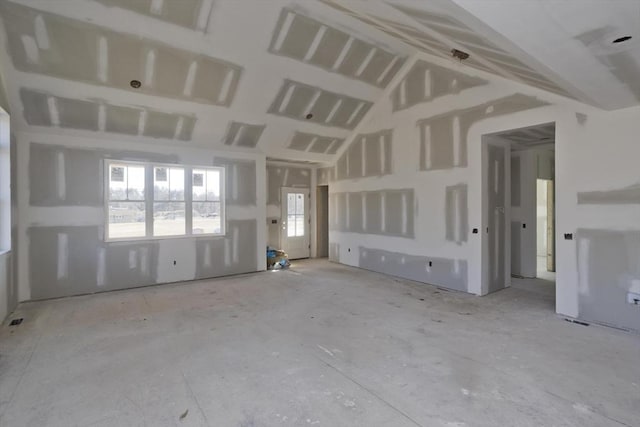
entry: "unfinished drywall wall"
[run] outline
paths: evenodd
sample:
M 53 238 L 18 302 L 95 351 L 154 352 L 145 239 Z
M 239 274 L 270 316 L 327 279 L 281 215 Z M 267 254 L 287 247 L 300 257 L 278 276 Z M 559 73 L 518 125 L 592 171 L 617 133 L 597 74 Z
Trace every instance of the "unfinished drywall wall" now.
M 468 133 L 473 124 L 491 117 L 501 116 L 540 107 L 549 104 L 532 96 L 521 94 L 516 94 L 497 99 L 467 108 L 453 111 L 423 119 L 416 122 L 420 129 L 420 170 L 444 169 L 467 166 L 467 157 Z
M 358 135 L 346 139 L 349 144 L 331 168 L 319 172 L 319 180 L 330 180 L 330 242 L 335 245 L 331 256 L 344 263 L 456 290 L 482 294 L 489 291 L 482 288 L 481 245 L 485 228 L 482 215 L 481 138 L 477 131 L 482 125 L 505 130 L 519 126 L 510 124 L 514 118 L 531 117 L 529 125 L 551 121 L 540 117 L 553 111 L 552 103 L 540 94 L 485 75 L 479 76 L 470 69 L 457 67 L 453 71 L 449 62 L 423 58 L 408 70 L 408 74 L 388 89 L 387 93 L 371 112 L 370 117 L 358 129 Z M 377 138 L 370 136 L 380 132 L 380 122 L 385 124 L 385 130 L 377 135 L 388 135 L 390 151 L 367 152 L 367 145 Z M 391 199 L 385 197 L 389 188 L 401 192 L 411 201 L 408 207 L 401 198 Z M 369 175 L 367 164 L 382 165 L 381 159 L 388 157 L 388 165 Z M 452 87 L 454 79 L 459 82 L 457 87 Z M 384 209 L 380 208 L 383 199 Z
M 346 232 L 394 236 L 411 238 L 414 234 L 414 218 L 416 210 L 413 189 L 395 189 L 389 190 L 370 191 L 366 192 L 332 193 L 330 197 L 330 209 L 332 213 L 329 224 L 330 230 Z
M 393 130 L 382 130 L 376 132 L 358 135 L 353 142 L 337 161 L 335 175 L 337 179 L 354 179 L 365 177 L 386 175 L 392 173 Z
M 312 169 L 307 167 L 282 163 L 268 163 L 266 170 L 266 181 L 265 186 L 267 198 L 266 202 L 267 206 L 267 216 L 266 220 L 267 234 L 267 245 L 274 248 L 281 248 L 281 220 L 282 216 L 281 187 L 290 187 L 311 189 L 312 183 Z
M 6 113 L 10 113 L 10 108 L 8 99 L 7 95 L 5 78 L 4 77 L 2 73 L 2 70 L 0 68 L 0 109 L 4 110 Z M 0 27 L 0 31 L 4 30 L 3 29 L 1 25 Z
M 240 66 L 212 57 L 169 46 L 156 41 L 116 32 L 106 28 L 10 2 L 1 2 L 0 7 L 6 28 L 10 55 L 15 68 L 20 71 L 39 74 L 97 85 L 208 104 L 229 106 L 233 100 L 242 70 Z M 131 87 L 130 80 L 139 78 L 142 85 L 137 89 Z
M 598 322 L 622 328 L 640 331 L 639 317 L 640 307 L 629 300 L 629 292 L 638 293 L 638 247 L 640 203 L 633 203 L 633 192 L 620 195 L 617 190 L 632 189 L 638 182 L 637 158 L 640 154 L 636 136 L 640 133 L 639 115 L 640 108 L 633 108 L 613 113 L 590 113 L 582 117 L 568 117 L 564 128 L 557 127 L 558 136 L 571 135 L 564 144 L 559 138 L 556 142 L 556 220 L 557 240 L 556 251 L 557 283 L 564 285 L 557 288 L 558 298 L 562 300 L 561 312 L 593 322 Z
M 257 193 L 258 183 L 264 182 L 264 157 L 255 154 L 223 153 L 210 150 L 159 148 L 152 150 L 143 144 L 139 146 L 111 141 L 112 148 L 104 149 L 104 141 L 76 137 L 24 134 L 20 137 L 19 174 L 29 186 L 22 185 L 20 206 L 24 222 L 19 226 L 20 261 L 19 265 L 21 300 L 50 298 L 179 281 L 215 277 L 264 269 L 263 249 L 266 243 L 263 232 L 257 228 L 265 219 L 264 194 Z M 218 237 L 207 236 L 131 241 L 105 241 L 104 182 L 104 159 L 114 159 L 180 165 L 222 166 L 225 170 L 226 235 Z
M 334 181 L 335 171 L 335 167 L 325 167 L 316 169 L 317 185 L 329 185 L 329 183 Z
M 451 186 L 447 186 L 445 190 L 446 194 L 445 207 L 445 217 L 446 237 L 447 241 L 451 241 L 460 244 L 467 241 L 468 237 L 468 217 L 467 194 L 467 184 L 458 184 Z
M 579 280 L 578 299 L 579 311 L 581 318 L 591 321 L 595 321 L 614 326 L 621 326 L 640 331 L 640 305 L 630 303 L 635 298 L 640 298 L 640 235 L 640 231 L 623 231 L 588 229 L 578 229 L 576 235 L 578 274 Z
M 17 305 L 17 285 L 15 273 L 15 266 L 16 258 L 14 254 L 17 248 L 15 240 L 15 234 L 18 218 L 16 214 L 16 166 L 14 162 L 15 158 L 15 138 L 11 135 L 10 116 L 0 108 L 0 202 L 0 258 L 0 325 L 7 315 L 13 311 Z
M 640 134 L 639 108 L 613 112 L 606 112 L 484 75 L 489 83 L 461 93 L 456 97 L 443 97 L 393 113 L 391 97 L 375 106 L 369 119 L 358 128 L 359 133 L 374 132 L 382 122 L 394 131 L 393 171 L 390 175 L 333 180 L 330 186 L 330 212 L 333 227 L 330 233 L 331 257 L 343 263 L 462 290 L 483 295 L 491 290 L 484 281 L 488 270 L 483 260 L 483 247 L 487 242 L 485 234 L 487 197 L 482 193 L 482 137 L 509 130 L 555 123 L 555 158 L 550 150 L 538 150 L 538 155 L 508 162 L 521 172 L 519 189 L 506 187 L 507 194 L 513 194 L 515 204 L 510 210 L 525 209 L 529 195 L 534 196 L 530 212 L 535 213 L 535 190 L 525 191 L 524 186 L 538 178 L 549 179 L 555 175 L 556 207 L 556 311 L 566 316 L 602 323 L 625 329 L 638 330 L 638 306 L 632 301 L 638 290 L 638 273 L 637 269 L 640 204 L 636 202 L 635 191 L 638 183 L 637 160 L 640 153 L 636 135 Z M 347 195 L 374 192 L 388 188 L 412 189 L 415 197 L 414 236 L 409 238 L 346 230 L 351 215 L 359 215 L 361 210 L 348 211 L 354 199 Z M 447 232 L 457 221 L 448 211 L 452 198 L 451 189 L 459 185 L 467 185 L 468 240 L 459 242 Z M 515 218 L 506 225 L 523 244 L 530 232 L 535 255 L 535 217 L 527 219 Z M 418 274 L 419 267 L 433 257 L 450 261 L 444 264 L 432 263 L 432 275 Z M 466 262 L 466 282 L 456 278 L 451 263 Z M 423 123 L 435 127 L 429 130 L 431 149 L 427 150 Z M 346 170 L 344 156 L 335 163 L 334 170 Z M 357 137 L 347 138 L 348 150 L 360 143 Z M 525 271 L 524 254 L 521 250 L 519 269 Z M 411 261 L 411 268 L 403 269 L 402 258 Z M 361 250 L 374 256 L 364 262 Z M 465 162 L 459 161 L 463 152 L 467 153 Z M 447 67 L 447 63 L 434 60 L 441 66 Z M 427 153 L 432 155 L 430 165 L 426 157 Z M 463 118 L 463 111 L 472 114 Z
M 467 266 L 465 260 L 455 260 L 432 257 L 416 256 L 377 249 L 362 248 L 359 248 L 360 258 L 359 267 L 378 272 L 421 282 L 436 284 L 451 289 L 462 291 L 467 291 Z
M 400 69 L 405 60 L 402 56 L 395 54 L 380 46 L 374 45 L 289 8 L 284 8 L 281 13 L 271 40 L 269 51 L 275 54 L 283 55 L 292 58 L 380 87 L 385 87 Z

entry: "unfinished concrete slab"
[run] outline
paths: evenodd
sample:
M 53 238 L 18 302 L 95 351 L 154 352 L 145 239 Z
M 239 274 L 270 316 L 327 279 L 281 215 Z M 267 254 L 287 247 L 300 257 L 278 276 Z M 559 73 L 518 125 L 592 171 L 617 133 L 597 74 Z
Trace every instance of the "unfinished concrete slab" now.
M 116 32 L 99 26 L 9 2 L 2 2 L 0 6 L 8 36 L 9 52 L 14 65 L 19 71 L 35 73 L 97 85 L 208 104 L 227 106 L 232 102 L 242 70 L 239 66 L 219 59 L 169 46 L 156 41 Z M 130 84 L 131 78 L 145 76 L 139 88 L 132 88 Z M 46 40 L 46 44 L 36 44 L 37 39 Z
M 268 113 L 311 122 L 327 126 L 333 126 L 348 129 L 355 128 L 373 104 L 369 101 L 358 99 L 323 89 L 286 79 L 270 107 Z
M 554 315 L 549 295 L 519 286 L 482 299 L 319 260 L 294 264 L 292 270 L 107 293 L 97 295 L 21 304 L 15 315 L 25 319 L 21 326 L 0 329 L 5 375 L 0 377 L 0 418 L 4 425 L 35 425 L 52 427 L 74 425 L 135 425 L 143 421 L 153 426 L 196 425 L 223 425 L 436 426 L 557 425 L 595 427 L 614 425 L 634 426 L 637 418 L 637 337 L 619 331 L 571 324 Z M 615 347 L 615 364 L 600 362 L 609 359 Z
M 380 46 L 369 43 L 326 24 L 288 8 L 284 8 L 281 13 L 268 50 L 272 53 L 286 56 L 321 67 L 329 71 L 335 72 L 380 87 L 385 87 L 400 69 L 405 60 L 403 56 L 395 54 Z

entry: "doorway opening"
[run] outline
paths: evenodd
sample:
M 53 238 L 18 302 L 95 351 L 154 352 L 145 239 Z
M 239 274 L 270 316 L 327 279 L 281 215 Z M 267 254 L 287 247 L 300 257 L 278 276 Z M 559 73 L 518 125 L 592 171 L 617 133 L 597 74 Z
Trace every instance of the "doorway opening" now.
M 547 280 L 555 281 L 555 271 L 556 267 L 555 262 L 555 214 L 554 179 L 542 179 L 538 178 L 536 184 L 536 213 L 537 217 L 536 228 L 536 257 L 537 261 L 536 268 L 536 277 Z
M 319 258 L 327 258 L 329 255 L 329 208 L 328 185 L 318 185 L 316 191 L 316 256 Z
M 485 233 L 483 241 L 483 293 L 490 293 L 513 285 L 546 295 L 551 300 L 555 300 L 555 122 L 510 130 L 483 136 L 483 225 Z
M 289 259 L 310 258 L 310 216 L 309 212 L 310 198 L 309 188 L 296 188 L 282 187 L 281 242 L 282 248 L 288 255 Z

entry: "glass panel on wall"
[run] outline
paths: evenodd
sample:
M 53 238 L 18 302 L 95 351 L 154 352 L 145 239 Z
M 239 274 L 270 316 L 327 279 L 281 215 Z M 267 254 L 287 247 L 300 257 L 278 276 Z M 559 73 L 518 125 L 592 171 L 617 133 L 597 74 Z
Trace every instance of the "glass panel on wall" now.
M 186 232 L 186 223 L 184 191 L 185 185 L 185 173 L 183 168 L 167 167 L 154 167 L 154 194 L 153 217 L 153 232 L 154 236 L 169 236 L 184 235 Z

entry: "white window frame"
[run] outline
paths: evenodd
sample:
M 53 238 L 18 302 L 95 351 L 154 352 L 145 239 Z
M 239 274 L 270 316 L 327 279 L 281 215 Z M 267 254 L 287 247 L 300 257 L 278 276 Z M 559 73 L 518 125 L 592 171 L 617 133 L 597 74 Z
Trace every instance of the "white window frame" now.
M 112 159 L 105 159 L 104 164 L 103 184 L 104 212 L 104 242 L 117 242 L 140 241 L 209 237 L 226 237 L 226 199 L 225 195 L 226 183 L 226 171 L 224 167 L 216 166 L 173 164 Z M 145 171 L 145 199 L 138 201 L 145 204 L 145 225 L 146 235 L 137 237 L 127 237 L 109 238 L 109 200 L 110 190 L 109 186 L 111 165 L 138 166 L 143 166 Z M 185 234 L 170 236 L 153 236 L 154 180 L 155 176 L 153 172 L 155 167 L 178 168 L 184 169 L 185 177 L 184 189 L 185 217 Z M 200 170 L 214 170 L 220 172 L 220 233 L 193 233 L 193 211 L 192 207 L 193 201 L 193 169 Z

